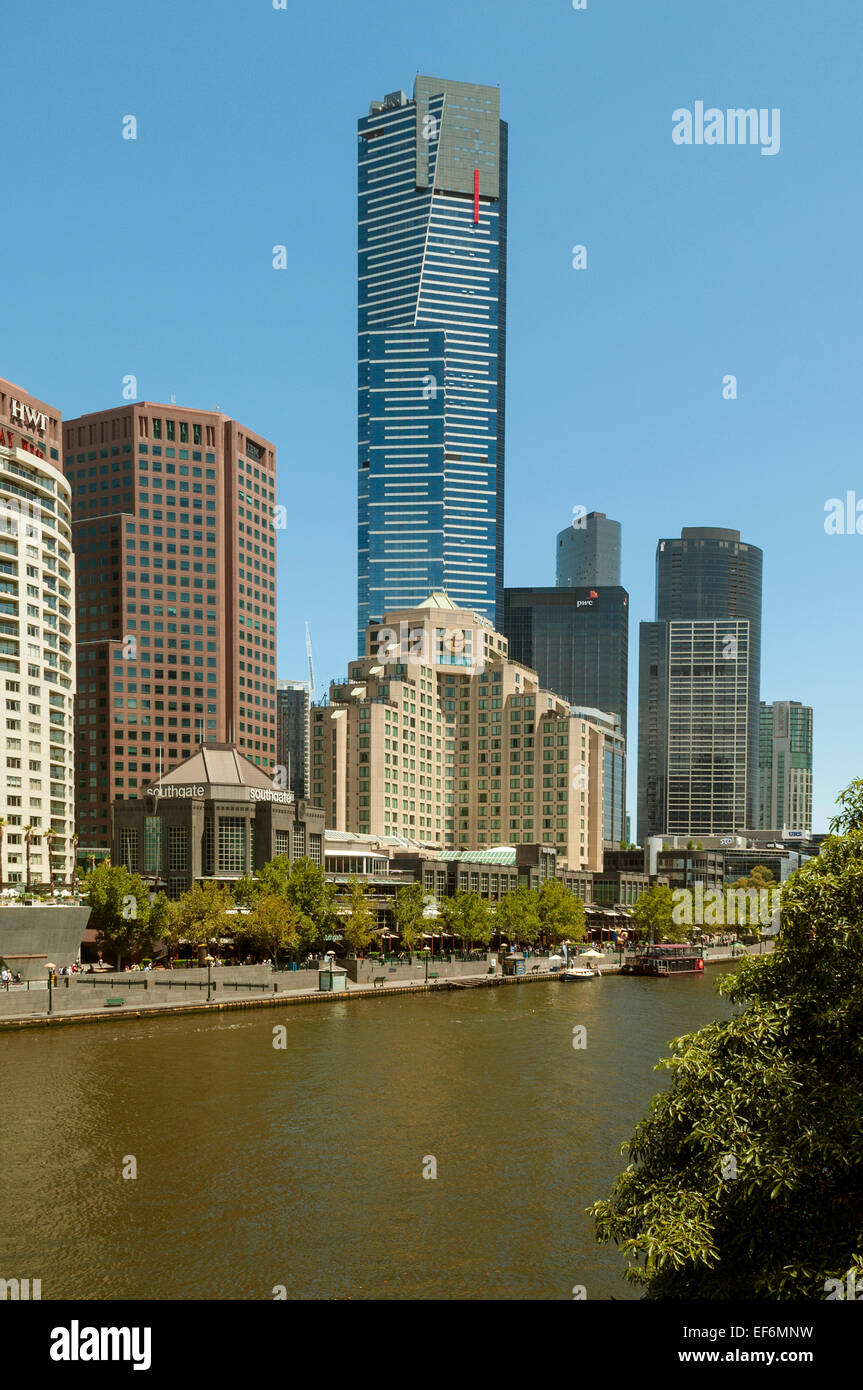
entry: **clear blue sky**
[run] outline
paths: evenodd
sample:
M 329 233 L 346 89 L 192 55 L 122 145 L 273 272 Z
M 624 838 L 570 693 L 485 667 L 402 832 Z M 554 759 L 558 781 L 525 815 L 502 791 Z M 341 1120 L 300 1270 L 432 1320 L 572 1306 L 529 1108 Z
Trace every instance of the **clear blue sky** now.
M 688 525 L 732 526 L 765 551 L 763 699 L 800 699 L 815 706 L 816 828 L 823 828 L 838 789 L 862 771 L 860 587 L 863 537 L 824 534 L 825 500 L 863 489 L 861 423 L 859 70 L 863 21 L 861 0 L 723 0 L 592 0 L 578 13 L 568 0 L 292 1 L 280 12 L 268 0 L 6 2 L 3 23 L 2 374 L 72 415 L 118 402 L 125 373 L 137 375 L 140 397 L 223 409 L 275 441 L 289 530 L 279 536 L 279 675 L 305 677 L 304 620 L 311 622 L 320 688 L 355 654 L 355 124 L 372 99 L 412 85 L 416 72 L 499 85 L 510 132 L 506 582 L 554 583 L 554 537 L 580 503 L 623 522 L 624 582 L 631 592 L 631 727 L 637 710 L 637 621 L 653 616 L 655 540 Z M 701 101 L 719 107 L 781 108 L 781 152 L 772 158 L 751 147 L 679 147 L 671 141 L 672 111 Z M 573 244 L 588 246 L 588 270 L 571 269 Z M 722 400 L 722 376 L 737 375 L 739 399 Z M 274 244 L 288 246 L 289 269 L 272 269 Z M 138 140 L 120 138 L 125 114 L 138 117 Z M 635 804 L 635 747 L 631 747 L 629 807 Z

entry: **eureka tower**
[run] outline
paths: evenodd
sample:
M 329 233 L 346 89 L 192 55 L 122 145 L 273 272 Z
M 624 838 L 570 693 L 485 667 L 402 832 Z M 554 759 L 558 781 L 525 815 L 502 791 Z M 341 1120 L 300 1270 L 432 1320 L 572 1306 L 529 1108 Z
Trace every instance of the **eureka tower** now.
M 507 128 L 499 116 L 500 89 L 418 76 L 412 100 L 400 91 L 374 102 L 358 126 L 358 650 L 365 651 L 365 626 L 390 611 L 416 607 L 434 591 L 445 591 L 459 607 L 475 610 L 494 623 L 503 614 L 503 556 Z

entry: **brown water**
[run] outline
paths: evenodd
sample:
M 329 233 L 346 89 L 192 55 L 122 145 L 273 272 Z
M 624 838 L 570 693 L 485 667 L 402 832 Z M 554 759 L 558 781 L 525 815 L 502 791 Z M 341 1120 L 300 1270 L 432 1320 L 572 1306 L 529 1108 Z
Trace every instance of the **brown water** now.
M 2 1085 L 0 1277 L 42 1278 L 42 1298 L 267 1299 L 283 1284 L 289 1298 L 570 1299 L 574 1285 L 584 1285 L 589 1299 L 638 1296 L 622 1281 L 618 1251 L 597 1246 L 584 1207 L 605 1194 L 624 1161 L 616 1152 L 666 1078 L 651 1069 L 671 1039 L 732 1011 L 712 988 L 724 965 L 677 979 L 606 978 L 581 984 L 548 983 L 305 1007 L 29 1031 L 0 1037 L 0 1081 Z M 587 1027 L 587 1049 L 572 1049 L 573 1025 Z M 287 1050 L 273 1049 L 273 1028 L 287 1028 Z M 137 1161 L 137 1179 L 121 1176 L 128 1155 Z M 425 1158 L 436 1159 L 437 1178 L 422 1177 Z

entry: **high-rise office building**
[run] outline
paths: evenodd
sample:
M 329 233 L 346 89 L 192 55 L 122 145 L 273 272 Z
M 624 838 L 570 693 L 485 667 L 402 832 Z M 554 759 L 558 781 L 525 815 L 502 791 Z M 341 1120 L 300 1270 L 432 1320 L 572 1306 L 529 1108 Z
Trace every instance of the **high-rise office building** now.
M 759 829 L 811 832 L 812 823 L 813 727 L 813 708 L 796 701 L 777 701 L 760 705 L 759 808 Z
M 752 828 L 757 824 L 762 550 L 741 542 L 739 532 L 717 528 L 684 528 L 680 539 L 659 540 L 657 551 L 657 621 L 640 624 L 638 834 L 640 844 L 650 835 L 724 832 Z
M 64 423 L 64 470 L 72 489 L 73 533 L 78 575 L 78 659 L 77 744 L 78 828 L 83 845 L 111 844 L 109 808 L 115 798 L 134 799 L 204 742 L 231 742 L 254 763 L 270 773 L 276 752 L 276 584 L 274 531 L 275 455 L 273 444 L 221 413 L 148 402 L 131 402 Z
M 329 706 L 312 708 L 312 803 L 324 808 L 326 824 L 336 830 L 403 836 L 447 849 L 476 849 L 534 843 L 552 846 L 564 866 L 597 870 L 602 867 L 605 731 L 591 719 L 573 716 L 566 701 L 542 688 L 534 671 L 508 659 L 506 640 L 487 620 L 455 607 L 445 594 L 433 594 L 418 608 L 387 613 L 383 625 L 368 628 L 366 656 L 351 663 L 347 680 L 331 685 Z
M 572 703 L 618 715 L 623 739 L 627 734 L 628 627 L 628 593 L 619 586 L 607 588 L 505 588 L 503 631 L 508 640 L 510 657 L 536 671 L 543 688 L 550 690 Z
M 621 573 L 621 527 L 619 522 L 610 519 L 602 512 L 593 512 L 576 516 L 570 526 L 557 534 L 556 581 L 558 587 L 566 588 L 619 586 Z
M 61 416 L 53 407 L 0 378 L 0 684 L 4 699 L 4 721 L 0 767 L 0 883 L 42 886 L 72 882 L 75 870 L 74 813 L 75 589 L 70 488 L 61 470 Z
M 507 127 L 499 115 L 499 88 L 417 76 L 413 99 L 399 91 L 371 104 L 369 114 L 358 122 L 358 620 L 360 652 L 369 620 L 379 621 L 385 612 L 417 606 L 432 591 L 446 591 L 456 603 L 500 622 L 502 616 L 506 322 Z
M 276 693 L 277 705 L 276 764 L 285 769 L 286 787 L 293 791 L 295 797 L 299 802 L 307 797 L 310 784 L 309 774 L 310 736 L 310 695 L 308 683 L 294 680 L 278 680 Z

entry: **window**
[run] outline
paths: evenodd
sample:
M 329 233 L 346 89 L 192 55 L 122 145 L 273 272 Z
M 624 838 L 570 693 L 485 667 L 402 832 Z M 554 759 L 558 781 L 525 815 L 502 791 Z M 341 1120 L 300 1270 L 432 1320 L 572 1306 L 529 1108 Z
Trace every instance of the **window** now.
M 242 817 L 220 817 L 218 837 L 218 872 L 242 874 L 247 872 L 246 857 L 246 820 Z
M 185 870 L 187 866 L 187 828 L 183 826 L 170 826 L 168 830 L 168 870 Z
M 133 872 L 138 872 L 138 832 L 136 827 L 120 827 L 120 863 Z

